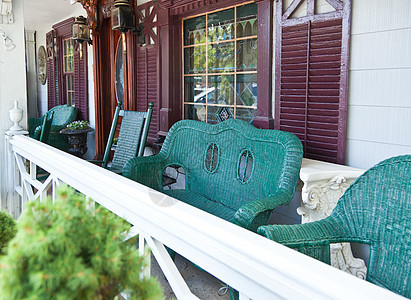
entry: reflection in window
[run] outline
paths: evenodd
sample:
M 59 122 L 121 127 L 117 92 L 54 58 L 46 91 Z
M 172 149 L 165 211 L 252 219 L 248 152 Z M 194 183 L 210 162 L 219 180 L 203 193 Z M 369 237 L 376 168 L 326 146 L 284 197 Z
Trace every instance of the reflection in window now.
M 120 38 L 118 43 L 116 55 L 116 74 L 115 72 L 116 85 L 115 83 L 117 101 L 121 101 L 124 106 L 124 78 L 123 57 L 123 52 L 121 38 Z
M 217 123 L 229 117 L 239 118 L 251 123 L 257 112 L 257 6 L 254 2 L 216 11 L 183 20 L 183 39 L 184 85 L 183 90 L 184 118 L 211 123 Z
M 74 47 L 72 37 L 67 39 L 63 40 L 63 78 L 65 86 L 65 93 L 66 103 L 73 106 L 75 105 L 74 100 Z

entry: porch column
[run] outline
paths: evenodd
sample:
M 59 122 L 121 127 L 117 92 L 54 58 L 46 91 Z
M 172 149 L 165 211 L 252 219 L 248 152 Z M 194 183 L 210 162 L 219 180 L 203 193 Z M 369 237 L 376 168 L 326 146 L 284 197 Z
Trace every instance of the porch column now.
M 253 122 L 253 125 L 258 128 L 269 129 L 273 129 L 274 123 L 272 116 L 272 104 L 273 100 L 272 93 L 272 87 L 273 83 L 272 78 L 272 67 L 273 59 L 272 55 L 273 51 L 273 0 L 256 0 L 258 12 L 258 32 L 257 43 L 259 48 L 257 55 L 257 80 L 258 84 L 257 89 L 257 115 Z
M 18 100 L 19 108 L 23 110 L 23 118 L 19 125 L 27 129 L 27 95 L 25 47 L 23 5 L 22 1 L 13 1 L 13 13 L 15 22 L 11 24 L 0 24 L 0 31 L 3 32 L 15 47 L 7 47 L 2 37 L 0 40 L 0 166 L 7 166 L 5 146 L 5 133 L 13 124 L 9 117 L 9 110 L 14 107 L 14 101 Z M 0 197 L 1 209 L 7 209 L 7 190 L 6 186 L 7 168 L 0 168 Z
M 164 136 L 167 134 L 168 130 L 177 120 L 181 119 L 181 101 L 176 90 L 180 86 L 178 86 L 181 67 L 178 63 L 179 60 L 174 57 L 179 54 L 178 49 L 182 49 L 176 45 L 175 46 L 178 27 L 174 21 L 174 17 L 169 13 L 169 9 L 160 8 L 158 12 L 159 24 L 159 37 L 160 47 L 159 52 L 160 58 L 160 76 L 161 80 L 160 85 L 160 100 L 161 106 L 160 111 L 159 134 Z

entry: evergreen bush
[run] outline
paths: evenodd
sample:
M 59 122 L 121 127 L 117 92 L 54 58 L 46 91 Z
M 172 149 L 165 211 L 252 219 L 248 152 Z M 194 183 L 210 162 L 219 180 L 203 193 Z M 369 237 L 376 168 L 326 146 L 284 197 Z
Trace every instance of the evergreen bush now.
M 15 236 L 16 232 L 16 223 L 14 219 L 8 214 L 6 212 L 0 211 L 0 255 L 4 255 L 4 251 L 9 241 Z
M 66 187 L 57 191 L 56 200 L 54 204 L 50 201 L 43 202 L 33 201 L 28 203 L 22 215 L 17 222 L 18 231 L 14 239 L 9 242 L 7 254 L 0 259 L 0 299 L 112 299 L 122 291 L 126 291 L 131 299 L 163 299 L 163 293 L 157 281 L 153 278 L 141 279 L 140 274 L 144 260 L 131 243 L 123 242 L 125 231 L 129 228 L 129 224 L 102 207 L 96 208 L 94 212 L 86 209 L 85 197 Z

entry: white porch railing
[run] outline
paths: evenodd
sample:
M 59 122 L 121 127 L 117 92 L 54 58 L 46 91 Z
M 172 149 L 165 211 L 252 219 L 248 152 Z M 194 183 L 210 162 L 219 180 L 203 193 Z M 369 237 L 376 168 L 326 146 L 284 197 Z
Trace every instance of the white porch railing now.
M 60 182 L 64 182 L 133 224 L 135 231 L 145 238 L 161 268 L 166 276 L 178 299 L 197 299 L 188 288 L 163 246 L 166 245 L 240 292 L 240 299 L 396 299 L 401 297 L 381 288 L 347 274 L 267 239 L 142 185 L 27 137 L 20 135 L 8 137 L 9 173 L 9 191 L 14 193 L 13 209 L 16 214 L 23 206 L 26 200 L 30 198 L 44 199 L 48 190 L 53 191 Z M 35 179 L 35 166 L 39 166 L 51 174 L 43 185 Z M 35 194 L 32 187 L 39 191 Z

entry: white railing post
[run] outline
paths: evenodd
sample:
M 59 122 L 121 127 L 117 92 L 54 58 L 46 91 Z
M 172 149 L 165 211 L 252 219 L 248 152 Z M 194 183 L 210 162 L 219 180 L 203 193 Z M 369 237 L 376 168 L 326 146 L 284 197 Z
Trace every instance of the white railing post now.
M 2 208 L 8 211 L 15 218 L 17 218 L 21 212 L 21 198 L 18 194 L 17 189 L 24 193 L 23 189 L 23 181 L 20 175 L 17 171 L 15 158 L 12 150 L 11 143 L 14 136 L 24 135 L 28 135 L 28 132 L 23 129 L 19 124 L 23 117 L 23 112 L 18 106 L 18 101 L 14 100 L 14 109 L 9 110 L 9 115 L 13 125 L 9 130 L 5 132 L 5 153 L 7 166 L 6 177 L 6 205 L 2 204 Z

